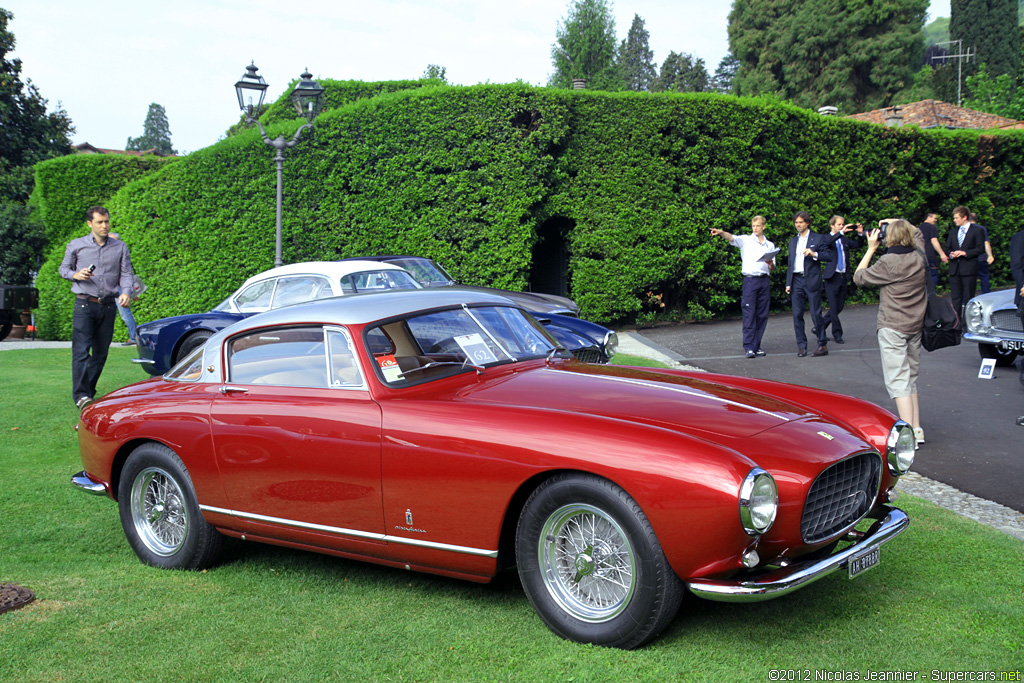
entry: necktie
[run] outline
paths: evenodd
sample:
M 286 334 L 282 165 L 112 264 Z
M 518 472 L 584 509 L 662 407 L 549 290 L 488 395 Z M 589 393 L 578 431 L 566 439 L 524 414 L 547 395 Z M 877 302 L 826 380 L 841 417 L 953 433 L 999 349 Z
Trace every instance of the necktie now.
M 962 246 L 966 235 L 967 230 L 967 226 L 965 225 L 959 228 L 958 237 L 958 246 Z
M 838 255 L 837 260 L 837 271 L 841 272 L 845 272 L 845 261 L 843 248 L 842 243 L 842 238 L 839 238 L 836 242 Z

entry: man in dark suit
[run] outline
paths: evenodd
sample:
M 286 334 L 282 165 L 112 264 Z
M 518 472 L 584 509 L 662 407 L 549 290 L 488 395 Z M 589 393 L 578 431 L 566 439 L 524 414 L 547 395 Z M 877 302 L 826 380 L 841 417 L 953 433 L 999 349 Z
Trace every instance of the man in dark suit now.
M 1011 239 L 1009 251 L 1010 251 L 1011 270 L 1015 284 L 1015 293 L 1014 300 L 1017 307 L 1018 314 L 1024 321 L 1024 229 L 1014 235 Z M 1021 380 L 1024 384 L 1024 359 L 1018 361 L 1021 372 Z M 1015 420 L 1017 425 L 1024 426 L 1024 415 Z
M 821 311 L 821 292 L 822 280 L 821 263 L 832 261 L 834 252 L 827 242 L 828 238 L 809 229 L 810 217 L 806 210 L 795 214 L 794 223 L 797 233 L 789 242 L 786 292 L 791 295 L 795 335 L 798 347 L 797 355 L 802 357 L 807 355 L 807 340 L 804 323 L 804 306 L 809 305 L 814 329 L 817 335 L 817 349 L 812 353 L 813 357 L 828 355 L 826 331 Z
M 975 296 L 976 292 L 978 269 L 978 256 L 985 251 L 985 232 L 977 225 L 971 223 L 969 219 L 970 211 L 965 205 L 954 208 L 953 217 L 956 229 L 949 232 L 946 243 L 946 249 L 949 259 L 949 268 L 950 292 L 952 303 L 960 318 L 963 327 L 963 308 L 969 300 Z
M 833 340 L 839 344 L 844 344 L 842 325 L 838 317 L 844 307 L 847 294 L 847 273 L 854 271 L 850 264 L 850 254 L 852 250 L 863 245 L 863 224 L 845 224 L 844 216 L 834 215 L 830 221 L 831 232 L 825 239 L 834 251 L 835 258 L 825 263 L 823 277 L 825 294 L 829 305 L 829 312 L 823 315 L 825 328 L 832 326 Z

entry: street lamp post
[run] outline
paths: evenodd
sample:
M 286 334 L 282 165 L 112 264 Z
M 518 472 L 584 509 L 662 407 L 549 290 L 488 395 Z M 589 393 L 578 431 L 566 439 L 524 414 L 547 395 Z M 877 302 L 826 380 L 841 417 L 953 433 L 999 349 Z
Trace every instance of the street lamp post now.
M 279 267 L 283 264 L 282 255 L 282 220 L 284 151 L 296 145 L 301 134 L 307 128 L 312 128 L 312 122 L 321 110 L 324 90 L 312 77 L 308 70 L 301 74 L 301 80 L 292 92 L 291 99 L 299 115 L 308 120 L 295 133 L 291 140 L 285 140 L 283 135 L 271 141 L 258 118 L 268 86 L 264 79 L 257 74 L 258 69 L 253 63 L 246 67 L 246 72 L 235 85 L 240 107 L 248 124 L 257 123 L 264 142 L 276 151 L 274 159 L 277 172 L 275 267 Z M 253 105 L 253 97 L 257 98 L 257 103 Z

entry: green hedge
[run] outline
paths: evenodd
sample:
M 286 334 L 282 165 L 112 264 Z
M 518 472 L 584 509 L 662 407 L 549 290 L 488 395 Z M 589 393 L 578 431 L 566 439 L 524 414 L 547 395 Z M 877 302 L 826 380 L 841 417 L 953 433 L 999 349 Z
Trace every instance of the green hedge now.
M 540 231 L 552 224 L 564 232 L 569 252 L 571 293 L 591 320 L 617 322 L 649 318 L 665 304 L 675 315 L 702 318 L 738 309 L 740 283 L 738 251 L 709 236 L 709 227 L 745 232 L 754 213 L 768 217 L 768 236 L 785 249 L 796 210 L 810 211 L 813 229 L 824 230 L 834 212 L 862 222 L 896 215 L 920 223 L 929 207 L 942 212 L 944 233 L 953 207 L 964 202 L 980 213 L 997 254 L 994 280 L 1008 280 L 1006 246 L 1024 219 L 1024 177 L 1020 174 L 1024 137 L 1018 131 L 986 136 L 977 132 L 892 129 L 819 115 L 778 102 L 713 95 L 607 93 L 550 89 L 517 84 L 405 89 L 327 110 L 287 154 L 285 169 L 284 261 L 292 262 L 386 253 L 412 253 L 436 258 L 465 283 L 525 289 Z M 136 269 L 151 287 L 136 308 L 139 321 L 210 309 L 248 276 L 273 266 L 276 179 L 270 150 L 252 129 L 193 154 L 125 186 L 109 202 L 115 224 L 131 247 Z M 70 319 L 70 306 L 47 308 L 44 333 L 62 337 Z M 268 126 L 270 136 L 294 134 L 298 121 L 284 121 Z M 42 283 L 44 300 L 68 286 L 51 278 Z M 776 275 L 775 306 L 786 305 L 781 275 Z
M 153 156 L 105 155 L 68 155 L 42 162 L 35 167 L 36 185 L 31 200 L 38 210 L 37 216 L 44 223 L 49 244 L 37 281 L 41 294 L 40 307 L 36 314 L 36 322 L 40 335 L 48 339 L 70 339 L 71 329 L 70 315 L 72 302 L 69 282 L 60 278 L 58 271 L 67 243 L 72 239 L 88 232 L 84 216 L 85 210 L 94 205 L 106 205 L 112 196 L 131 181 L 179 160 Z M 122 230 L 122 222 L 112 215 L 112 231 Z

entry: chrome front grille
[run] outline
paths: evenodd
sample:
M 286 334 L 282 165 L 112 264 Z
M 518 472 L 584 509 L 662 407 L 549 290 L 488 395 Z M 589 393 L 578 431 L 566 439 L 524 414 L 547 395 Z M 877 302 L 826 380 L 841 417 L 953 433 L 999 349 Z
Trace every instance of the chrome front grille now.
M 575 358 L 583 362 L 592 363 L 602 363 L 606 362 L 602 353 L 598 347 L 590 346 L 592 347 L 583 347 L 575 349 L 572 352 Z
M 866 452 L 846 459 L 831 466 L 819 475 L 810 488 L 805 504 L 801 524 L 802 537 L 806 543 L 815 543 L 826 539 L 842 531 L 855 523 L 869 511 L 879 488 L 881 471 L 881 457 L 876 453 Z
M 996 330 L 1003 332 L 1008 332 L 1020 334 L 1024 334 L 1024 322 L 1017 314 L 1015 309 L 1003 309 L 992 312 L 991 319 L 992 327 Z

